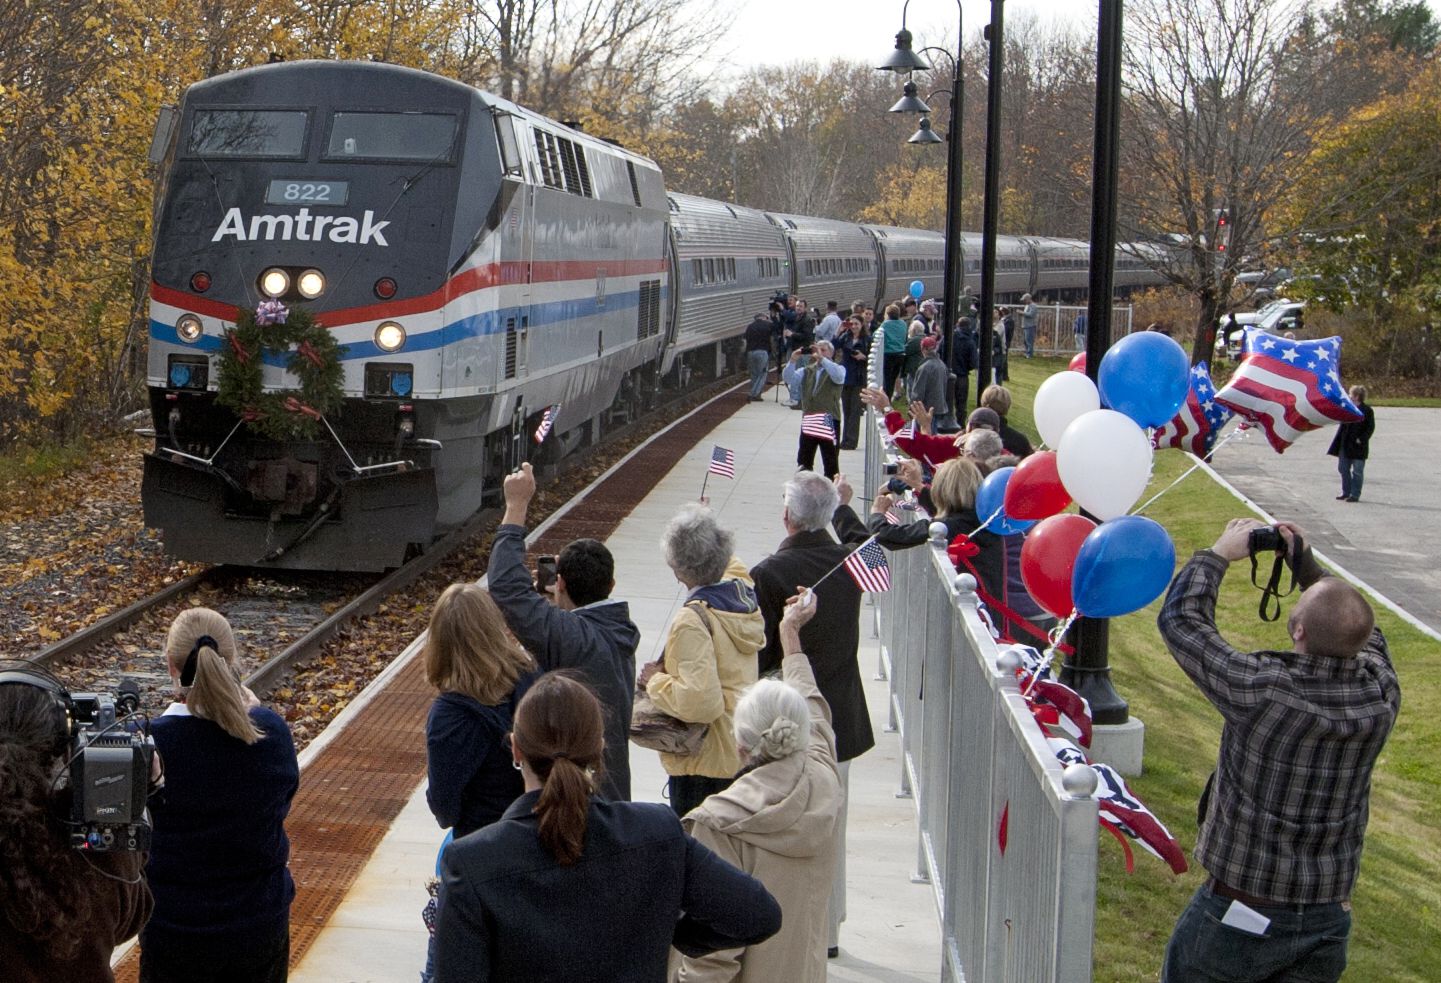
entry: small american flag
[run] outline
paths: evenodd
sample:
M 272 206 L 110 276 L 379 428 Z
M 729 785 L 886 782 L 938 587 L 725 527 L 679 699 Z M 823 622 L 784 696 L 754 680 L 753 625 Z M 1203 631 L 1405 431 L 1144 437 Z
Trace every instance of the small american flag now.
M 867 592 L 887 592 L 890 588 L 890 571 L 883 549 L 873 538 L 850 554 L 844 563 L 845 568 L 860 589 Z
M 830 415 L 826 413 L 809 413 L 803 415 L 801 433 L 831 443 L 835 443 L 835 434 Z
M 895 439 L 906 439 L 908 440 L 916 438 L 916 424 L 914 419 L 911 419 L 900 429 L 893 435 Z
M 735 463 L 734 452 L 730 449 L 715 445 L 711 456 L 708 472 L 731 478 L 735 476 L 734 467 Z
M 551 431 L 554 425 L 555 418 L 558 414 L 561 404 L 555 404 L 546 410 L 534 434 L 534 439 L 537 444 L 541 444 Z

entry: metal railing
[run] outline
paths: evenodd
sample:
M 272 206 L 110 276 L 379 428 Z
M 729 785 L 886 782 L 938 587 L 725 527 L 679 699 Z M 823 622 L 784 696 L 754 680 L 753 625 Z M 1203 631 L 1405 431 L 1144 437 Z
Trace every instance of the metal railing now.
M 968 574 L 958 576 L 945 551 L 944 527 L 937 524 L 929 545 L 890 553 L 891 591 L 874 596 L 876 630 L 881 641 L 881 677 L 889 680 L 889 730 L 899 731 L 901 750 L 900 796 L 914 796 L 919 831 L 915 879 L 932 885 L 942 937 L 942 981 L 1089 981 L 1094 923 L 1098 815 L 1093 771 L 1082 764 L 1063 769 L 1026 706 L 1016 681 L 1017 656 L 1000 651 L 980 618 L 974 579 Z M 880 468 L 887 455 L 882 421 L 868 412 L 865 487 L 870 498 L 885 477 Z M 872 384 L 878 384 L 879 359 L 873 359 Z
M 1037 329 L 1034 353 L 1044 355 L 1072 355 L 1086 348 L 1085 334 L 1075 334 L 1076 316 L 1087 312 L 1086 306 L 1038 305 Z M 1113 343 L 1133 331 L 1133 308 L 1129 305 L 1113 305 L 1111 332 Z M 1025 352 L 1024 331 L 1021 321 L 1021 306 L 1015 306 L 1013 313 L 1016 326 L 1009 352 L 1014 355 Z

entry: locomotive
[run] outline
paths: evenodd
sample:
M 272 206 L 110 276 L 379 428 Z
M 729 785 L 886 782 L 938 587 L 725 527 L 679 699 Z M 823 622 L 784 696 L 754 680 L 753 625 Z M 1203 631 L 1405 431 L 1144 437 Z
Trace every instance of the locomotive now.
M 937 233 L 775 213 L 669 192 L 654 161 L 466 85 L 418 70 L 377 63 L 302 61 L 253 67 L 196 83 L 157 129 L 156 156 L 166 164 L 157 194 L 147 378 L 155 438 L 145 456 L 142 494 L 146 524 L 160 529 L 167 552 L 184 559 L 251 566 L 362 571 L 392 568 L 473 514 L 504 473 L 532 453 L 557 457 L 598 438 L 604 428 L 643 413 L 659 391 L 738 364 L 740 329 L 779 291 L 844 301 L 899 296 L 915 277 L 940 276 L 945 239 Z M 221 364 L 241 314 L 267 304 L 307 312 L 338 342 L 340 405 L 306 435 L 278 439 L 218 399 Z M 1085 242 L 1000 237 L 998 295 L 1084 290 L 1089 259 Z M 294 362 L 266 349 L 257 382 L 267 392 L 297 390 Z M 1117 256 L 1118 289 L 1160 280 L 1130 248 Z M 966 286 L 979 284 L 980 237 L 966 235 Z M 555 437 L 533 451 L 529 431 L 552 406 Z

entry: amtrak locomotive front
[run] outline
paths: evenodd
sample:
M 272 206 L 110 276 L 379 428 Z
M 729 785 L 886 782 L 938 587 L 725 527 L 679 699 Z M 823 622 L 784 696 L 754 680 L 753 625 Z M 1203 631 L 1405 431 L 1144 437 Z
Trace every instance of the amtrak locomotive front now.
M 391 568 L 473 514 L 487 488 L 523 457 L 557 455 L 596 438 L 605 426 L 640 414 L 659 389 L 740 367 L 740 329 L 779 290 L 817 301 L 896 297 L 916 278 L 940 287 L 944 239 L 934 231 L 888 228 L 768 212 L 668 192 L 654 162 L 475 89 L 420 71 L 384 64 L 310 61 L 253 67 L 188 88 L 169 129 L 156 133 L 165 165 L 155 236 L 148 377 L 156 445 L 145 457 L 144 514 L 171 554 L 199 561 L 338 570 Z M 1085 284 L 1089 250 L 1083 242 L 1005 236 L 999 240 L 998 301 L 1009 304 L 1025 291 L 1071 296 Z M 1116 284 L 1123 289 L 1159 282 L 1142 246 L 1121 247 Z M 979 284 L 979 238 L 968 233 L 961 245 L 966 288 Z M 541 414 L 554 405 L 554 435 L 537 451 L 528 441 Z
M 148 381 L 157 443 L 145 459 L 143 496 L 147 524 L 162 529 L 166 550 L 183 558 L 251 565 L 362 570 L 390 568 L 480 507 L 484 476 L 503 472 L 526 428 L 548 406 L 560 404 L 558 430 L 591 419 L 615 402 L 622 383 L 658 354 L 666 264 L 666 204 L 655 165 L 455 82 L 410 69 L 357 63 L 298 62 L 247 69 L 197 84 L 185 92 L 171 141 L 155 236 Z M 218 402 L 219 370 L 240 314 L 268 301 L 312 314 L 337 341 L 343 402 L 323 417 L 297 400 L 274 412 L 309 412 L 316 421 L 304 439 L 277 439 L 258 416 Z M 266 350 L 259 380 L 266 392 L 301 390 L 284 351 Z

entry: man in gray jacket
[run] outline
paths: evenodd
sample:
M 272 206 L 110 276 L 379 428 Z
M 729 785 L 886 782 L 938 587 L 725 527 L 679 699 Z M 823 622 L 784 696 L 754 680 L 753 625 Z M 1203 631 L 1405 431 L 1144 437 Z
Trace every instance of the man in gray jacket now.
M 537 487 L 528 462 L 504 480 L 505 515 L 494 536 L 488 568 L 488 589 L 514 636 L 534 656 L 541 670 L 574 669 L 594 689 L 605 711 L 605 775 L 599 790 L 606 799 L 631 799 L 628 732 L 631 720 L 635 675 L 635 655 L 640 632 L 629 616 L 628 603 L 610 598 L 614 583 L 614 560 L 607 547 L 593 539 L 580 539 L 569 544 L 558 554 L 553 602 L 537 591 L 526 563 L 525 526 L 527 509 Z
M 923 361 L 916 373 L 910 398 L 923 404 L 932 412 L 931 432 L 934 433 L 934 417 L 948 412 L 946 393 L 949 380 L 949 371 L 944 363 L 938 356 L 939 341 L 933 337 L 926 337 L 920 342 Z

